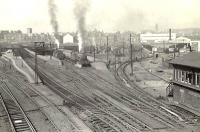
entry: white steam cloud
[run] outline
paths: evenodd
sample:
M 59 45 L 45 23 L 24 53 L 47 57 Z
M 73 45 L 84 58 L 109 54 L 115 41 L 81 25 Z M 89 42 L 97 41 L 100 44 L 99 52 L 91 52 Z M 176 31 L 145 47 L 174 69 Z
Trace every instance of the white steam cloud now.
M 78 47 L 79 45 L 78 49 L 79 47 L 79 52 L 81 52 L 83 47 L 83 45 L 81 44 L 83 44 L 81 35 L 80 34 L 79 32 L 78 34 Z
M 86 26 L 86 14 L 88 10 L 89 6 L 89 0 L 74 0 L 74 5 L 75 3 L 74 10 L 74 14 L 76 18 L 77 22 L 78 29 L 80 33 L 79 46 L 79 52 L 84 52 L 83 49 L 85 40 Z
M 59 42 L 57 39 L 58 35 L 58 31 L 59 27 L 57 19 L 57 14 L 56 16 L 57 11 L 57 7 L 54 0 L 49 0 L 48 2 L 49 12 L 50 18 L 50 22 L 54 32 L 55 42 L 57 44 L 57 48 L 59 48 L 60 43 Z

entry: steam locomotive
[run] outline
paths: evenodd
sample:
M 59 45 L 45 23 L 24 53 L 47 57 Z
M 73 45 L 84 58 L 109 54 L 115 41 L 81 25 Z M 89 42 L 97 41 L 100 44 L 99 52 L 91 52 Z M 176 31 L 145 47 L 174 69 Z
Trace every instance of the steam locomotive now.
M 87 58 L 87 55 L 83 53 L 84 54 L 78 54 L 77 52 L 70 50 L 69 50 L 57 49 L 59 50 L 55 50 L 53 54 L 54 56 L 61 60 L 64 60 L 72 62 L 73 64 L 77 64 L 81 66 L 82 67 L 89 67 L 91 66 L 90 62 Z

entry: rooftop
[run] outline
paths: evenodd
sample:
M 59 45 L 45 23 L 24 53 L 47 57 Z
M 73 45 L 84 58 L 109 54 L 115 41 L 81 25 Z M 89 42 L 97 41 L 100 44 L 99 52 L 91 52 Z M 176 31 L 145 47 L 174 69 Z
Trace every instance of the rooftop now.
M 200 68 L 200 53 L 196 52 L 192 52 L 190 53 L 189 53 L 185 55 L 172 60 L 172 61 L 169 62 L 172 64 L 173 64 L 185 66 L 197 68 Z

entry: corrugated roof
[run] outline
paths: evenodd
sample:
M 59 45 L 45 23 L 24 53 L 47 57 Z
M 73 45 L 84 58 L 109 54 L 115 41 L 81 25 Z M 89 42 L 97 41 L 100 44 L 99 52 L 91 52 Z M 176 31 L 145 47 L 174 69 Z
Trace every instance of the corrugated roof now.
M 185 66 L 197 68 L 200 68 L 200 53 L 194 52 L 190 52 L 192 53 L 189 53 L 185 55 L 174 59 L 170 61 L 171 64 L 175 64 Z
M 190 43 L 191 41 L 191 39 L 184 37 L 180 37 L 176 38 L 177 39 L 170 41 L 173 43 Z

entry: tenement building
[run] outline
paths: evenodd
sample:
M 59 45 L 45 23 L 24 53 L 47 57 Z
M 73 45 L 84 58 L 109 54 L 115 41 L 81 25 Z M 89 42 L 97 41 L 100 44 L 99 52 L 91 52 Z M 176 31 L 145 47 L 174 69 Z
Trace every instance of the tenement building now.
M 171 91 L 172 92 L 173 100 L 175 103 L 198 109 L 200 108 L 200 53 L 193 52 L 180 57 L 179 57 L 175 59 L 170 62 L 172 65 L 174 70 L 173 79 L 171 87 L 172 88 Z

